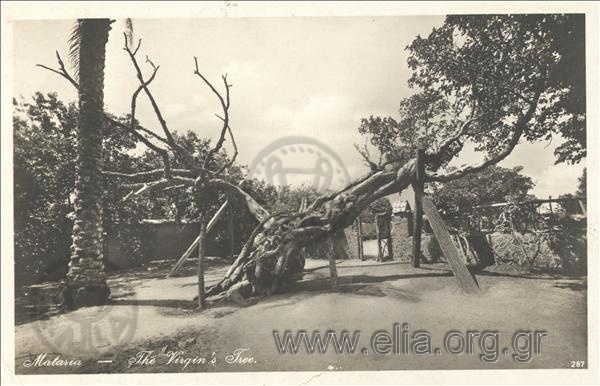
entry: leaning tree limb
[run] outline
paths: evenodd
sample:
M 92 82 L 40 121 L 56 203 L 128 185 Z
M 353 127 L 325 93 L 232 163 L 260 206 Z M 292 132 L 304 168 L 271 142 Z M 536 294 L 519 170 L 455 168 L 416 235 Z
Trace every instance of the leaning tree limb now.
M 543 87 L 539 87 L 535 93 L 534 97 L 535 103 L 531 103 L 525 113 L 521 114 L 514 126 L 512 134 L 506 146 L 494 156 L 487 159 L 477 165 L 469 165 L 449 173 L 443 174 L 431 174 L 426 177 L 427 182 L 447 182 L 464 177 L 465 175 L 478 172 L 505 159 L 513 150 L 519 142 L 520 139 L 524 131 L 535 112 L 537 106 L 537 102 L 543 90 Z
M 302 271 L 304 262 L 301 254 L 296 252 L 302 247 L 327 237 L 351 225 L 357 216 L 374 201 L 386 195 L 403 192 L 416 178 L 416 160 L 410 160 L 401 166 L 391 166 L 397 169 L 374 171 L 340 190 L 318 198 L 303 212 L 281 216 L 267 225 L 261 225 L 257 229 L 264 228 L 257 234 L 253 234 L 222 280 L 208 290 L 207 294 L 216 295 L 237 287 L 246 291 L 240 292 L 245 295 L 268 295 L 279 289 L 280 285 L 288 280 L 293 280 L 294 275 Z M 520 114 L 512 129 L 512 134 L 505 147 L 494 156 L 487 159 L 481 164 L 464 168 L 448 173 L 431 173 L 425 176 L 426 181 L 441 181 L 445 182 L 460 178 L 469 173 L 473 173 L 503 160 L 512 152 L 533 116 L 543 89 L 543 79 L 541 85 L 535 92 L 525 111 Z M 470 125 L 483 114 L 476 117 L 472 116 L 458 127 L 457 134 L 452 136 L 441 146 L 439 151 L 450 151 L 450 144 L 455 141 L 461 141 L 468 133 Z M 432 156 L 443 157 L 441 153 Z
M 234 285 L 241 282 L 243 287 L 251 287 L 251 295 L 268 295 L 278 290 L 285 277 L 302 271 L 304 264 L 302 254 L 298 253 L 299 249 L 314 242 L 330 237 L 338 231 L 351 225 L 355 218 L 371 203 L 379 198 L 392 193 L 401 191 L 410 185 L 414 177 L 415 167 L 414 161 L 410 161 L 396 171 L 382 171 L 374 173 L 358 184 L 350 184 L 350 188 L 341 190 L 337 195 L 330 195 L 316 202 L 304 212 L 279 214 L 272 217 L 272 221 L 265 225 L 266 220 L 257 227 L 222 280 L 206 292 L 210 296 L 226 291 Z

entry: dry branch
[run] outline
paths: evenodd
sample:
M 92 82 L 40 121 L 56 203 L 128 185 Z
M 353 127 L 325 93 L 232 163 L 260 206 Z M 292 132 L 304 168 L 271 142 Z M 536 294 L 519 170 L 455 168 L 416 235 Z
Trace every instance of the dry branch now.
M 135 112 L 135 101 L 139 92 L 144 91 L 148 99 L 159 122 L 165 136 L 166 142 L 171 149 L 179 156 L 187 167 L 194 170 L 197 166 L 193 156 L 184 148 L 176 143 L 157 103 L 152 93 L 149 88 L 149 84 L 154 78 L 159 68 L 146 56 L 146 62 L 149 63 L 153 70 L 151 77 L 145 82 L 144 77 L 135 55 L 141 44 L 141 38 L 135 51 L 132 52 L 127 42 L 127 37 L 124 33 L 125 41 L 124 49 L 128 54 L 136 72 L 140 85 L 136 90 L 132 99 L 132 125 Z M 165 164 L 165 177 L 168 178 L 168 158 L 162 157 Z
M 487 159 L 477 165 L 472 165 L 464 167 L 450 173 L 444 174 L 433 173 L 426 176 L 426 180 L 429 182 L 447 182 L 461 178 L 465 175 L 478 172 L 505 159 L 512 151 L 518 143 L 528 123 L 533 116 L 537 107 L 537 103 L 543 90 L 541 85 L 536 92 L 532 102 L 525 113 L 521 115 L 515 124 L 512 135 L 504 149 L 502 150 L 493 157 Z
M 219 138 L 214 148 L 209 151 L 202 165 L 204 168 L 208 168 L 214 154 L 218 153 L 222 147 L 229 127 L 229 118 L 230 96 L 230 88 L 233 86 L 227 82 L 227 74 L 223 75 L 222 78 L 225 88 L 225 98 L 221 94 L 203 74 L 199 70 L 197 57 L 194 57 L 194 61 L 195 67 L 194 74 L 201 78 L 204 83 L 209 87 L 219 100 L 223 111 L 223 117 L 218 117 L 222 120 L 223 124 L 221 129 Z

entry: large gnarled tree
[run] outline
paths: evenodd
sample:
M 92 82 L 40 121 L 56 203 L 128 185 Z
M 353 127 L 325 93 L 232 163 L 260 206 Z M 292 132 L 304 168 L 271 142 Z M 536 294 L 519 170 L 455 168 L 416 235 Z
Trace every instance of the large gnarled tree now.
M 148 86 L 159 68 L 150 61 L 151 75 L 144 78 L 136 59 L 138 48 L 124 47 L 133 63 L 140 85 L 132 97 L 131 123 L 125 127 L 141 141 L 164 156 L 163 168 L 130 174 L 110 173 L 131 181 L 123 186 L 132 189 L 128 197 L 167 189 L 187 188 L 200 205 L 205 195 L 220 192 L 227 196 L 241 198 L 260 221 L 223 279 L 208 290 L 207 296 L 233 291 L 244 296 L 267 295 L 279 290 L 302 270 L 304 262 L 298 250 L 308 244 L 329 237 L 352 224 L 355 218 L 374 201 L 407 188 L 415 180 L 415 162 L 412 155 L 417 144 L 426 147 L 426 181 L 447 182 L 496 164 L 506 158 L 522 139 L 533 141 L 560 132 L 575 147 L 565 156 L 575 161 L 585 156 L 585 133 L 585 110 L 579 80 L 563 73 L 569 62 L 582 60 L 581 45 L 574 44 L 581 35 L 582 17 L 567 15 L 525 15 L 495 16 L 449 16 L 442 27 L 435 28 L 428 38 L 417 37 L 409 47 L 409 65 L 414 72 L 410 82 L 420 90 L 401 104 L 401 120 L 371 118 L 364 121 L 361 130 L 374 136 L 372 141 L 386 157 L 379 163 L 370 162 L 371 173 L 340 190 L 318 198 L 302 211 L 268 214 L 243 190 L 243 183 L 235 185 L 225 180 L 226 168 L 212 168 L 211 156 L 222 147 L 228 133 L 233 141 L 229 120 L 229 85 L 223 76 L 224 94 L 220 93 L 201 73 L 195 60 L 194 73 L 218 98 L 223 109 L 222 124 L 218 141 L 202 163 L 195 162 L 188 152 L 175 143 Z M 164 136 L 139 126 L 135 119 L 136 98 L 142 90 L 147 95 L 155 111 Z M 482 163 L 446 170 L 447 163 L 458 155 L 467 140 L 486 155 Z M 173 152 L 185 162 L 186 169 L 170 169 L 167 151 Z

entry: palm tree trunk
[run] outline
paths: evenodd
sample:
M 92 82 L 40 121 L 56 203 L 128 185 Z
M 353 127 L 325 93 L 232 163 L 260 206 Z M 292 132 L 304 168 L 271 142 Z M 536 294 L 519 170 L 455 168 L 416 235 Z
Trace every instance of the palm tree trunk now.
M 105 51 L 110 25 L 110 19 L 83 19 L 78 21 L 79 67 L 79 119 L 77 135 L 77 178 L 75 187 L 73 241 L 71 248 L 71 255 L 66 283 L 63 293 L 63 304 L 70 309 L 88 306 L 99 305 L 105 303 L 110 293 L 105 279 L 102 250 L 102 207 L 102 177 L 103 99 Z

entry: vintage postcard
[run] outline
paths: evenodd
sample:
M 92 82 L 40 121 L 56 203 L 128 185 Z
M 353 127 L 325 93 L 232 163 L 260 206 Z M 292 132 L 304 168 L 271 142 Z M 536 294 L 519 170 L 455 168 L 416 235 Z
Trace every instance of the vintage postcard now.
M 598 3 L 276 3 L 228 2 L 2 3 L 2 382 L 7 384 L 236 383 L 315 384 L 348 383 L 598 383 Z

